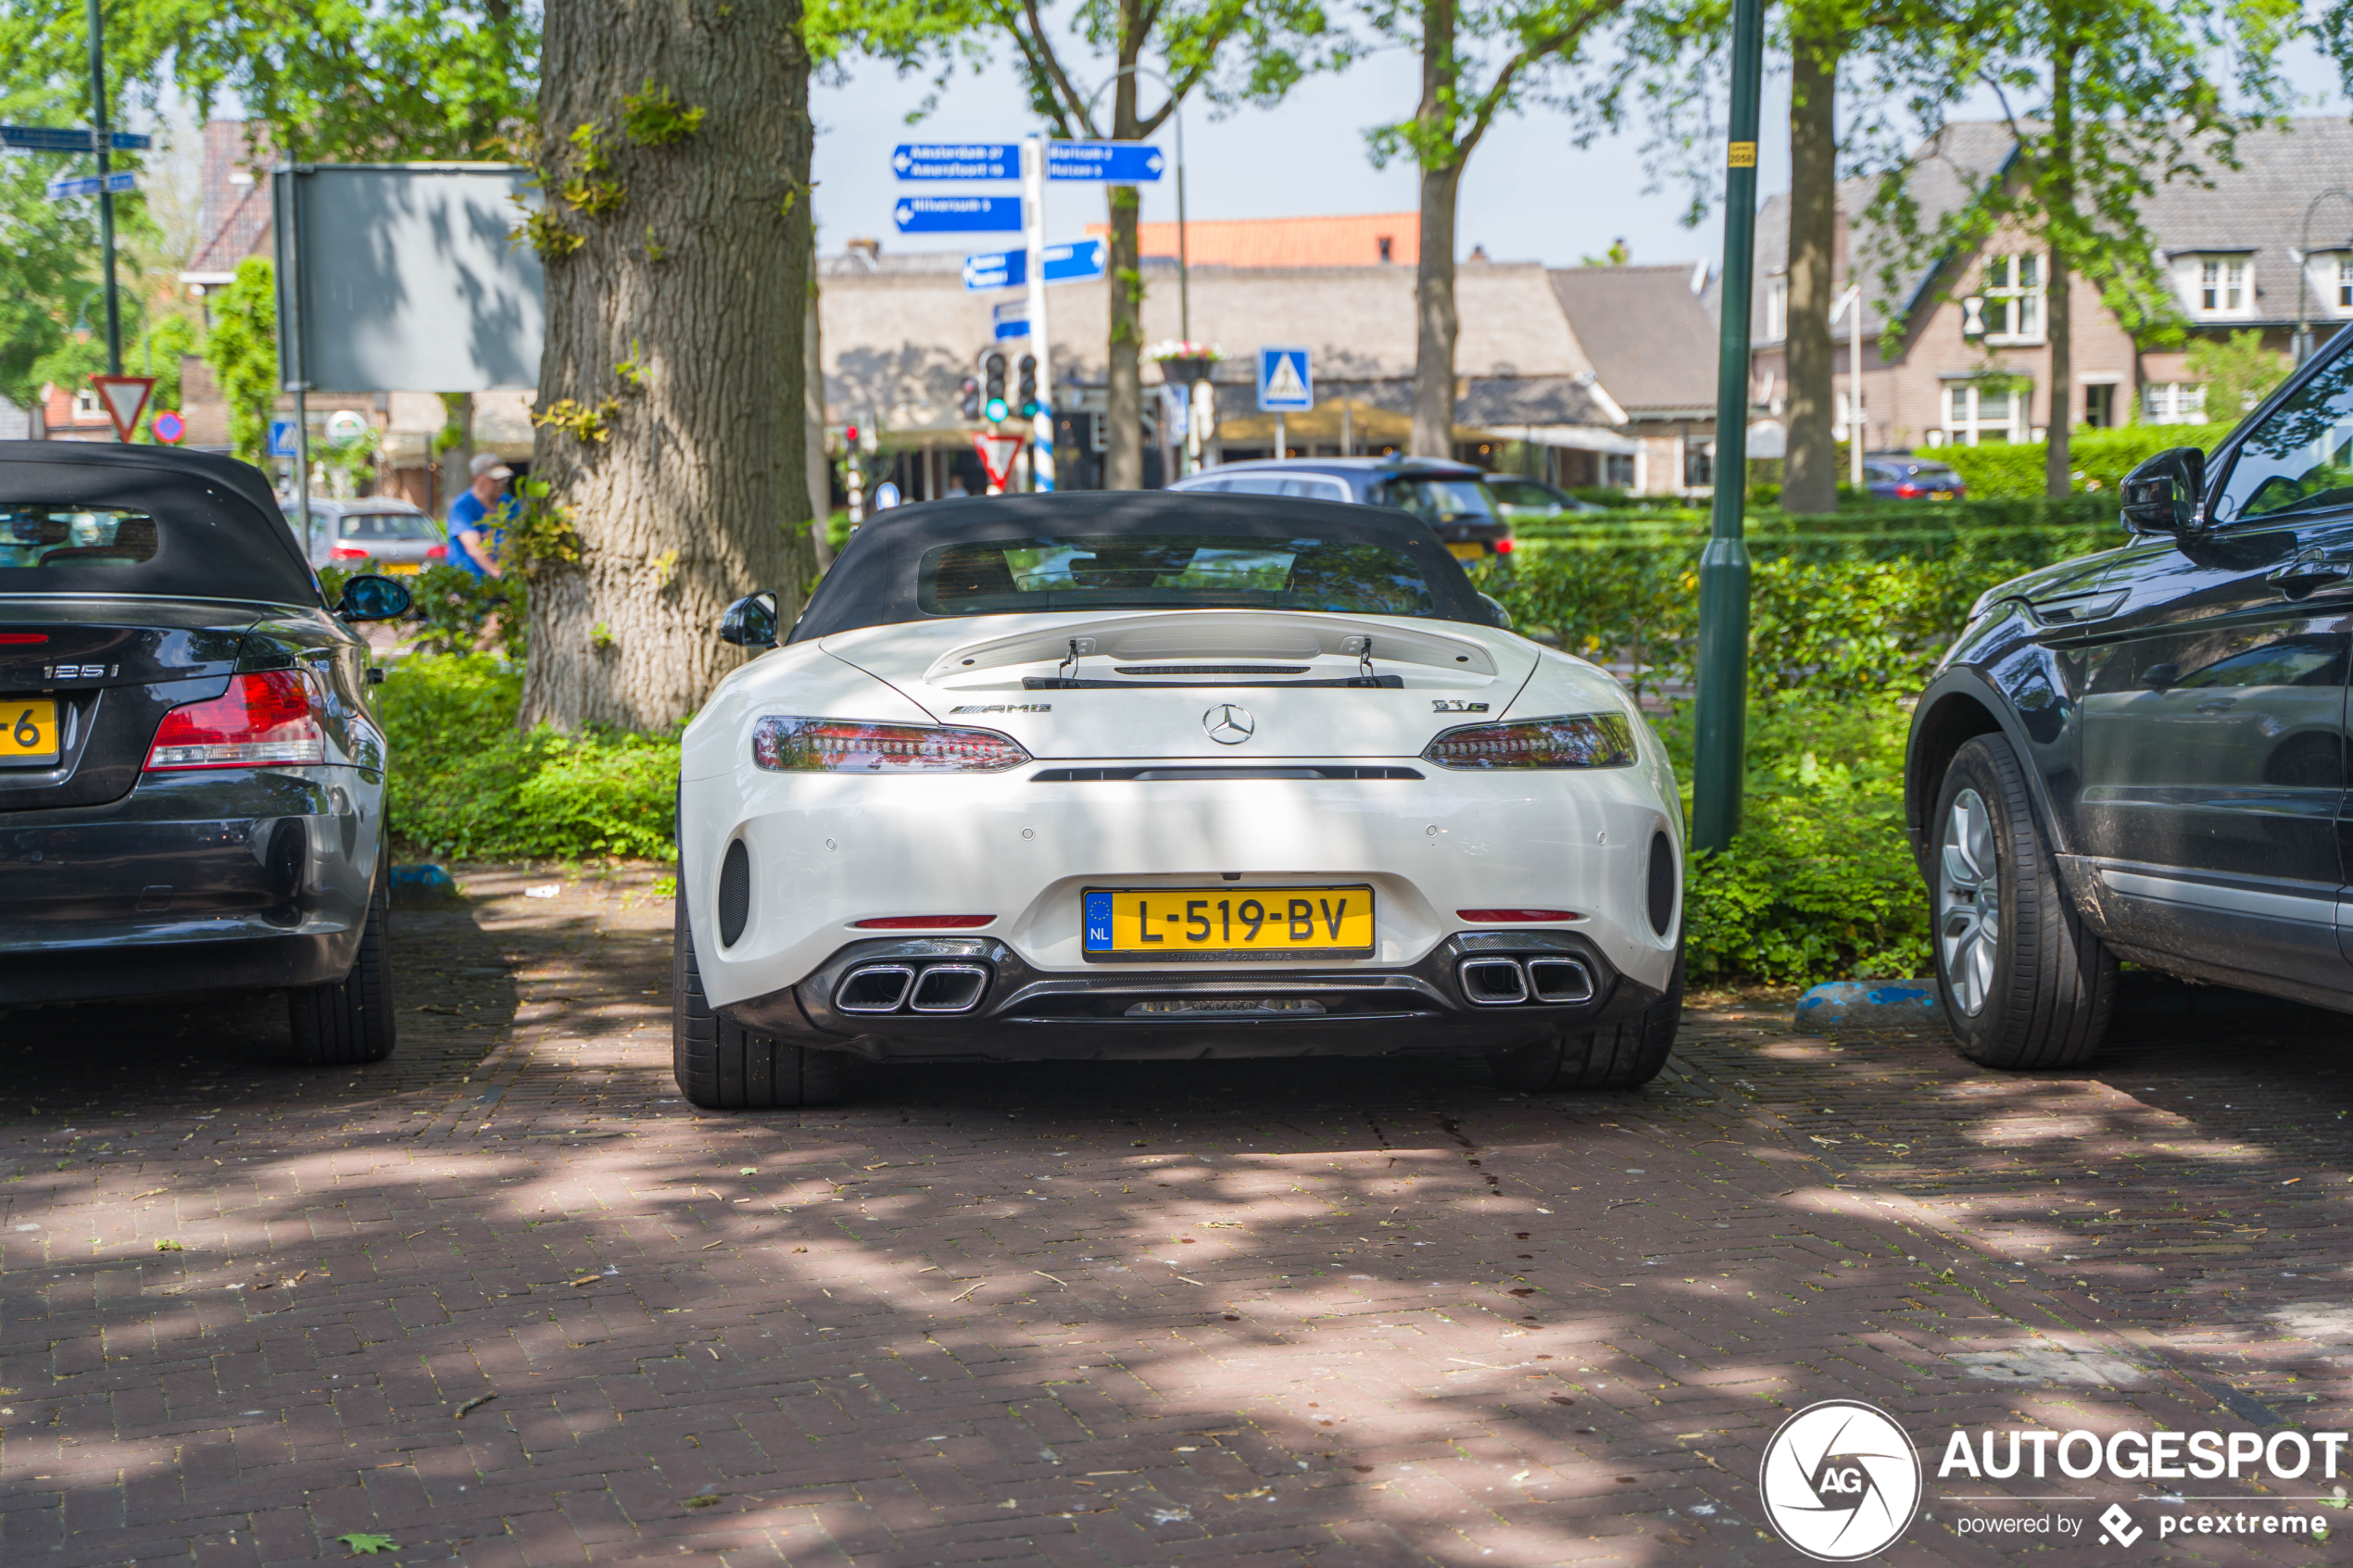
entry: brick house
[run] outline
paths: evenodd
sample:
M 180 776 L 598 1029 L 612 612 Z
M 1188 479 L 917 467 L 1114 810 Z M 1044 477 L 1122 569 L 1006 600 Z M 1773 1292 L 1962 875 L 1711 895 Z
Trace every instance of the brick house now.
M 2047 259 L 2030 242 L 2001 232 L 1973 249 L 1899 270 L 1890 290 L 1881 265 L 1891 245 L 1864 221 L 1873 182 L 1843 182 L 1833 248 L 1834 291 L 1862 286 L 1861 422 L 1868 450 L 2042 440 L 2051 421 Z M 2301 304 L 2320 341 L 2353 319 L 2353 204 L 2335 191 L 2353 149 L 2353 124 L 2317 116 L 2241 138 L 2239 169 L 2213 169 L 2211 184 L 2161 183 L 2143 211 L 2190 341 L 2255 329 L 2270 349 L 2290 351 Z M 2090 284 L 2071 282 L 2073 427 L 2101 428 L 2131 422 L 2205 422 L 2204 391 L 2186 370 L 2187 345 L 2136 342 Z M 1752 400 L 1763 420 L 1776 424 L 1786 417 L 1788 196 L 1772 196 L 1759 211 L 1752 324 Z M 1954 123 L 1915 160 L 1911 185 L 1924 228 L 1957 207 L 1971 184 L 2007 167 L 2017 147 L 2001 122 Z M 1843 433 L 1852 417 L 1851 316 L 1833 323 L 1835 413 Z M 1881 335 L 1889 319 L 1904 323 L 1892 346 Z

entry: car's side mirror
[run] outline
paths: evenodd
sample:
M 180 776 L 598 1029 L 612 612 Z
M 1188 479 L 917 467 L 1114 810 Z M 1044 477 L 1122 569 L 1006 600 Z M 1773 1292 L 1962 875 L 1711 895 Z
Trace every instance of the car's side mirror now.
M 2206 454 L 2200 447 L 2183 446 L 2159 452 L 2133 469 L 2121 482 L 2120 522 L 2127 531 L 2135 534 L 2179 534 L 2195 530 L 2205 489 Z
M 1478 596 L 1482 600 L 1491 618 L 1491 623 L 1501 629 L 1509 630 L 1513 628 L 1513 619 L 1505 606 L 1492 596 L 1481 592 Z
M 736 600 L 725 610 L 720 632 L 721 640 L 735 645 L 752 647 L 774 647 L 777 640 L 778 601 L 774 592 L 761 591 Z
M 2171 660 L 2152 664 L 2140 675 L 2139 684 L 2148 689 L 2160 692 L 2167 690 L 2179 682 L 2181 675 L 2179 664 Z
M 412 594 L 408 587 L 385 576 L 370 573 L 348 578 L 335 610 L 336 616 L 347 621 L 384 621 L 400 617 L 412 607 Z

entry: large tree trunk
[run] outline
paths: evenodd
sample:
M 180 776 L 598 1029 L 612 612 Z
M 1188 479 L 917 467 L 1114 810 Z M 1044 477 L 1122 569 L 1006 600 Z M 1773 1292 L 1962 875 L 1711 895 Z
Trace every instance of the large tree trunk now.
M 1139 196 L 1136 186 L 1107 186 L 1109 240 L 1107 260 L 1110 302 L 1104 489 L 1139 490 L 1143 484 L 1140 361 L 1140 312 L 1144 291 L 1140 270 L 1139 235 Z M 1117 77 L 1113 91 L 1112 135 L 1116 140 L 1139 139 L 1138 74 L 1132 70 Z M 1124 0 L 1120 65 L 1133 66 L 1140 49 L 1142 23 L 1137 0 Z
M 1409 456 L 1451 458 L 1454 405 L 1454 356 L 1458 329 L 1455 297 L 1455 220 L 1462 161 L 1452 125 L 1453 94 L 1460 69 L 1454 55 L 1455 13 L 1453 0 L 1423 0 L 1422 92 L 1416 116 L 1426 132 L 1443 144 L 1444 151 L 1426 150 L 1421 159 L 1416 289 L 1417 356 Z
M 1832 269 L 1836 216 L 1836 135 L 1834 107 L 1838 49 L 1835 38 L 1828 33 L 1799 33 L 1792 38 L 1793 70 L 1791 119 L 1792 179 L 1787 264 L 1786 356 L 1789 387 L 1787 450 L 1781 505 L 1791 514 L 1822 514 L 1836 510 L 1837 465 L 1834 411 L 1834 355 L 1829 318 L 1834 304 Z
M 2057 52 L 2053 62 L 2053 110 L 2051 142 L 2054 153 L 2049 209 L 2056 221 L 2049 227 L 2057 236 L 2050 245 L 2046 282 L 2046 317 L 2051 353 L 2045 482 L 2047 497 L 2061 498 L 2071 493 L 2071 421 L 2073 399 L 2071 356 L 2071 271 L 2065 247 L 2071 242 L 2074 157 L 2072 71 L 2076 52 L 2072 45 Z
M 826 455 L 824 391 L 820 310 L 820 291 L 812 247 L 807 288 L 803 349 L 804 453 L 811 521 L 808 531 L 817 570 L 829 570 L 833 557 L 829 537 L 831 466 Z
M 589 192 L 587 207 L 551 198 L 544 220 L 580 237 L 568 252 L 542 231 L 547 323 L 539 394 L 537 477 L 550 490 L 511 535 L 530 562 L 532 624 L 521 722 L 663 728 L 695 709 L 743 655 L 715 636 L 725 604 L 752 589 L 774 589 L 788 624 L 812 579 L 802 344 L 810 256 L 808 64 L 799 0 L 749 0 L 694 7 L 659 0 L 547 0 L 540 101 L 543 169 Z M 673 94 L 678 112 L 635 142 L 622 124 L 624 95 L 645 106 L 648 85 Z M 594 155 L 581 152 L 582 126 L 593 126 Z

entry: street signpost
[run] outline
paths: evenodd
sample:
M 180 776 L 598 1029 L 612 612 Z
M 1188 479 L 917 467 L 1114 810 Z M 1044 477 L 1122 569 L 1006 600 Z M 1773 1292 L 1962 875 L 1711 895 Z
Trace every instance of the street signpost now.
M 11 150 L 67 153 L 88 153 L 96 150 L 95 132 L 86 128 L 69 128 L 0 126 L 0 147 Z M 113 131 L 107 134 L 110 150 L 132 151 L 148 149 L 153 144 L 150 135 Z
M 1728 153 L 1711 538 L 1701 561 L 1692 847 L 1702 853 L 1727 850 L 1739 828 L 1742 808 L 1751 575 L 1743 513 L 1746 483 L 1746 428 L 1750 398 L 1750 320 L 1763 27 L 1761 0 L 1736 0 L 1732 29 L 1730 122 Z
M 90 383 L 107 411 L 121 442 L 131 441 L 156 383 L 156 377 L 116 374 L 92 375 Z
M 1157 182 L 1165 168 L 1165 158 L 1158 147 L 1149 143 L 1125 142 L 1053 142 L 1048 144 L 1047 176 L 1051 180 L 1126 184 Z
M 1026 438 L 1017 432 L 988 431 L 975 433 L 971 439 L 981 459 L 989 483 L 988 494 L 1002 494 Z
M 1044 281 L 1049 283 L 1093 280 L 1105 275 L 1107 248 L 1103 240 L 1098 238 L 1045 247 L 1043 254 Z M 1026 250 L 973 254 L 965 257 L 962 270 L 967 292 L 982 292 L 1026 285 L 1028 278 Z
M 891 162 L 898 178 L 904 181 L 1011 181 L 1019 179 L 1019 143 L 989 144 L 898 144 Z
M 1032 453 L 1029 467 L 1031 489 L 1049 493 L 1056 488 L 1051 343 L 1046 282 L 1044 224 L 1049 142 L 1035 135 L 1025 142 L 1023 159 L 1025 202 L 1027 213 L 1026 281 L 1032 356 L 1035 361 L 1037 407 L 1032 420 Z
M 102 177 L 62 177 L 51 181 L 46 187 L 46 194 L 54 200 L 82 196 L 131 193 L 137 189 L 136 175 L 123 170 Z
M 1315 406 L 1310 350 L 1302 346 L 1262 346 L 1258 352 L 1256 389 L 1258 410 L 1276 414 L 1275 457 L 1278 459 L 1288 457 L 1284 413 L 1312 411 Z
M 1018 198 L 993 196 L 901 196 L 894 205 L 894 217 L 898 230 L 902 233 L 1019 232 L 1023 227 L 1022 203 Z
M 150 422 L 150 430 L 156 441 L 167 445 L 176 445 L 184 438 L 186 432 L 185 422 L 182 415 L 173 409 L 157 410 Z

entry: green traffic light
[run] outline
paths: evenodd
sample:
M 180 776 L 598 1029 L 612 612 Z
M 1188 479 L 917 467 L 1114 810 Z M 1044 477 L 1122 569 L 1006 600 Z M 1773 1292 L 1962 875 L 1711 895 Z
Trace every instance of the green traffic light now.
M 988 420 L 994 422 L 1001 422 L 1009 417 L 1010 409 L 1006 400 L 1000 396 L 988 398 L 984 410 Z
M 1026 401 L 1022 406 L 1021 411 L 1024 418 L 1035 418 L 1040 406 L 1033 399 Z

